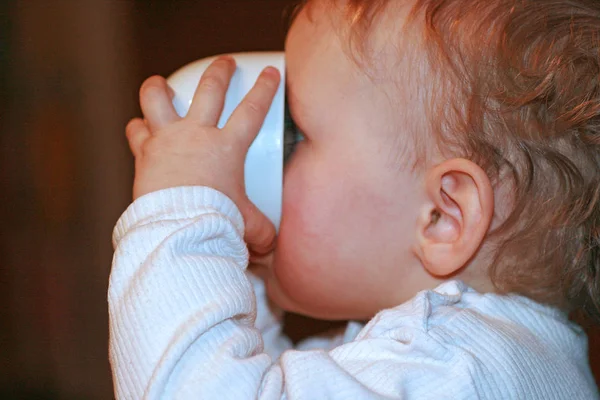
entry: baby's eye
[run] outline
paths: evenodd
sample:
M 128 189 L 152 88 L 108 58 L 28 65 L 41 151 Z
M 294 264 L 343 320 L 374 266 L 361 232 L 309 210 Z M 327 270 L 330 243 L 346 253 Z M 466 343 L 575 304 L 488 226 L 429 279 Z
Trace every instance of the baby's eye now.
M 304 136 L 303 135 L 293 120 L 289 111 L 288 105 L 286 100 L 285 106 L 284 127 L 284 163 L 287 162 L 294 151 L 298 142 L 304 140 Z

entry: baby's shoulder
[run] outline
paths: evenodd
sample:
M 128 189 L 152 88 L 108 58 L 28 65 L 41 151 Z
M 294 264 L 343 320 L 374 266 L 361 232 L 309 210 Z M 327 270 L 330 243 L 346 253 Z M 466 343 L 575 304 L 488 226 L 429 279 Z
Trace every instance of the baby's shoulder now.
M 550 398 L 556 398 L 557 394 L 573 394 L 573 390 L 582 390 L 581 396 L 576 395 L 571 398 L 584 398 L 595 387 L 588 367 L 587 341 L 585 333 L 559 310 L 539 304 L 522 296 L 487 294 L 478 293 L 459 281 L 449 281 L 435 289 L 421 292 L 410 301 L 400 306 L 383 311 L 367 324 L 356 339 L 383 338 L 401 341 L 438 362 L 443 363 L 448 368 L 460 368 L 469 372 L 475 386 L 481 386 L 481 392 L 499 391 L 511 398 L 527 398 L 531 391 L 544 386 Z

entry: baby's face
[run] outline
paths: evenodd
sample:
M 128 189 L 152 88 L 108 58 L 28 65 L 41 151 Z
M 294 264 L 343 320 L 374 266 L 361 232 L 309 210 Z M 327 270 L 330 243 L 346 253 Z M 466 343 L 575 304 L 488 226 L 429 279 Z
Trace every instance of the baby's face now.
M 308 14 L 305 9 L 300 12 L 290 30 L 286 45 L 288 98 L 291 115 L 307 139 L 299 143 L 286 168 L 284 182 L 283 215 L 273 266 L 273 274 L 268 280 L 269 297 L 285 309 L 317 317 L 333 319 L 368 318 L 380 309 L 395 305 L 414 295 L 418 275 L 412 272 L 419 266 L 410 249 L 415 239 L 415 221 L 423 191 L 416 176 L 401 164 L 402 148 L 409 136 L 395 121 L 399 101 L 390 101 L 389 94 L 373 83 L 349 57 L 343 47 L 344 39 L 335 28 L 344 16 L 329 13 L 317 2 Z

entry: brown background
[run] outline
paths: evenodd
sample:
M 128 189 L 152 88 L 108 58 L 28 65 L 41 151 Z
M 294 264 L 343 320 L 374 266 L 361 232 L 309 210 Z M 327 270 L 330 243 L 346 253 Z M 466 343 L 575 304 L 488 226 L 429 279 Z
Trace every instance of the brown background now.
M 129 202 L 132 176 L 132 164 L 122 132 L 129 118 L 138 115 L 137 91 L 144 78 L 154 74 L 167 75 L 186 63 L 199 58 L 224 52 L 283 49 L 287 13 L 294 0 L 196 0 L 192 1 L 92 0 L 0 0 L 0 310 L 0 399 L 107 399 L 113 397 L 107 358 L 107 323 L 106 290 L 112 252 L 110 241 L 112 226 Z M 324 326 L 304 319 L 292 318 L 290 333 L 296 338 Z M 600 354 L 599 340 L 594 340 L 592 354 Z

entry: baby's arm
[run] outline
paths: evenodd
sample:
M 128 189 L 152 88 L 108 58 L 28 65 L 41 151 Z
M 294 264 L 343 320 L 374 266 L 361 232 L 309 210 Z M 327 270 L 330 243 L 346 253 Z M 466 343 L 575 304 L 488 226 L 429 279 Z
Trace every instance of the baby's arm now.
M 246 374 L 260 378 L 272 363 L 271 358 L 262 352 L 262 339 L 259 331 L 254 328 L 255 302 L 252 286 L 244 272 L 249 256 L 242 238 L 243 221 L 235 205 L 226 197 L 212 189 L 200 187 L 180 187 L 159 191 L 140 198 L 130 206 L 115 228 L 114 241 L 116 249 L 109 289 L 109 304 L 111 325 L 110 352 L 117 398 L 159 398 L 164 396 L 182 398 L 193 397 L 187 390 L 193 390 L 195 396 L 221 398 L 218 394 L 224 392 L 237 399 L 245 393 L 257 393 L 261 380 L 244 378 Z

